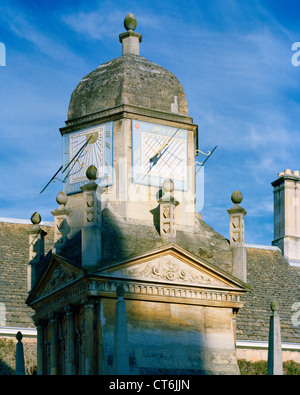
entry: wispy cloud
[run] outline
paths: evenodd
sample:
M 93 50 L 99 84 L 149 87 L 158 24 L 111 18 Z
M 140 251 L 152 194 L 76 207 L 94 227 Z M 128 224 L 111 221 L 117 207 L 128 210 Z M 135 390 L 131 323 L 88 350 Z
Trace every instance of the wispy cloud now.
M 287 10 L 291 1 L 251 0 L 245 1 L 229 0 L 175 1 L 144 0 L 139 2 L 124 0 L 41 2 L 29 3 L 2 0 L 0 7 L 0 23 L 11 43 L 7 47 L 7 64 L 5 78 L 1 79 L 2 117 L 0 131 L 4 137 L 1 146 L 1 182 L 7 186 L 1 196 L 0 215 L 4 217 L 16 210 L 19 217 L 23 207 L 44 210 L 50 212 L 55 205 L 55 191 L 61 186 L 52 184 L 48 194 L 37 198 L 37 194 L 61 163 L 61 140 L 58 127 L 63 126 L 71 93 L 81 78 L 114 53 L 120 56 L 122 50 L 117 36 L 124 30 L 123 21 L 126 14 L 133 11 L 138 21 L 137 31 L 143 34 L 140 54 L 174 72 L 184 87 L 188 101 L 190 115 L 199 126 L 200 149 L 204 151 L 219 146 L 207 163 L 205 170 L 205 200 L 203 214 L 205 220 L 222 234 L 228 235 L 228 215 L 226 211 L 231 205 L 230 196 L 235 189 L 240 189 L 245 197 L 243 203 L 248 213 L 246 220 L 247 242 L 270 244 L 272 237 L 272 188 L 270 184 L 285 167 L 295 170 L 299 167 L 300 81 L 300 69 L 291 65 L 291 47 L 294 36 L 300 42 L 300 29 L 296 16 L 298 9 Z M 18 191 L 11 176 L 11 171 L 19 175 Z M 285 5 L 285 19 L 281 18 L 279 2 Z M 10 201 L 4 199 L 8 189 L 11 197 Z M 259 220 L 259 233 L 256 227 Z
M 74 13 L 62 16 L 62 20 L 65 24 L 78 33 L 83 34 L 91 39 L 102 40 L 108 37 L 115 38 L 118 33 L 120 22 L 124 16 L 120 11 L 114 10 L 110 10 L 110 12 L 106 12 L 106 10 L 98 9 L 100 10 L 88 12 L 82 12 Z
M 0 6 L 0 20 L 3 26 L 5 26 L 18 37 L 30 43 L 41 53 L 61 62 L 78 60 L 77 54 L 71 50 L 69 48 L 64 41 L 58 31 L 59 26 L 55 25 L 54 20 L 48 27 L 41 26 L 37 16 L 28 12 L 26 9 L 19 7 L 16 4 L 9 7 Z

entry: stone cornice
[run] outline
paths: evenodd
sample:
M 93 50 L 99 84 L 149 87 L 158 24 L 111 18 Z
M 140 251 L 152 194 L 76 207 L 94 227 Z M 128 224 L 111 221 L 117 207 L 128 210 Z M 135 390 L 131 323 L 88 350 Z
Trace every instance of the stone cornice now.
M 155 250 L 129 261 L 87 272 L 66 262 L 58 256 L 54 257 L 48 271 L 40 281 L 34 293 L 30 295 L 28 303 L 37 313 L 36 318 L 44 318 L 54 311 L 62 311 L 66 305 L 81 305 L 83 299 L 87 297 L 100 298 L 116 298 L 116 289 L 121 283 L 125 290 L 125 299 L 181 304 L 224 307 L 233 308 L 239 310 L 243 304 L 239 297 L 248 291 L 248 286 L 236 278 L 206 262 L 198 260 L 189 253 L 175 245 L 171 244 Z
M 125 118 L 134 118 L 138 116 L 143 116 L 147 118 L 155 118 L 156 120 L 160 120 L 169 122 L 173 122 L 177 124 L 181 124 L 185 127 L 196 129 L 197 125 L 193 124 L 193 119 L 187 116 L 178 114 L 174 114 L 156 110 L 149 109 L 131 105 L 122 105 L 115 107 L 78 118 L 71 120 L 66 121 L 66 126 L 59 129 L 62 135 L 67 133 L 82 129 L 88 126 L 93 126 L 98 124 L 120 119 Z
M 54 292 L 44 295 L 37 300 L 33 301 L 31 305 L 38 313 L 34 316 L 38 319 L 47 317 L 51 311 L 56 311 L 63 310 L 67 304 L 77 305 L 81 303 L 84 297 L 103 298 L 117 298 L 116 291 L 118 285 L 123 284 L 125 291 L 125 295 L 124 299 L 133 300 L 139 300 L 181 304 L 226 307 L 240 309 L 243 305 L 239 297 L 244 293 L 240 290 L 217 289 L 198 287 L 155 283 L 139 281 L 126 281 L 116 278 L 110 279 L 103 277 L 91 278 L 90 276 L 86 276 Z
M 276 180 L 271 183 L 272 186 L 274 187 L 278 186 L 282 184 L 287 180 L 289 181 L 300 182 L 300 178 L 299 176 L 295 176 L 290 174 L 286 174 L 280 177 Z

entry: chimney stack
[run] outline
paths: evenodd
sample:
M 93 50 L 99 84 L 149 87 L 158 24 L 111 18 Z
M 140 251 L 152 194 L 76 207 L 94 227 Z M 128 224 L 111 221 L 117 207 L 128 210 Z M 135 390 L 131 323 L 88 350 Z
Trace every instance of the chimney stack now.
M 271 184 L 274 188 L 273 192 L 274 198 L 274 238 L 272 245 L 277 246 L 281 249 L 282 253 L 287 261 L 293 266 L 300 266 L 300 180 L 299 171 L 292 171 L 287 169 L 283 172 L 278 173 L 278 178 Z

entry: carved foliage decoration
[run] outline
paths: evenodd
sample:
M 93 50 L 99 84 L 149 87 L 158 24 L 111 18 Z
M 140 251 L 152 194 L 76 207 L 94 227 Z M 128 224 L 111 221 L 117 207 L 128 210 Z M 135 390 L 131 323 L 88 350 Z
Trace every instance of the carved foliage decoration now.
M 80 274 L 64 266 L 60 265 L 53 271 L 53 272 L 49 282 L 48 282 L 41 295 L 42 296 L 46 295 L 59 289 L 65 286 L 69 283 L 75 280 L 80 277 Z
M 163 282 L 167 281 L 168 282 L 199 285 L 224 286 L 224 283 L 216 278 L 193 267 L 173 256 L 169 255 L 167 256 L 157 258 L 149 262 L 145 262 L 129 267 L 118 270 L 114 275 L 123 276 L 129 278 L 134 278 L 143 280 L 147 280 Z

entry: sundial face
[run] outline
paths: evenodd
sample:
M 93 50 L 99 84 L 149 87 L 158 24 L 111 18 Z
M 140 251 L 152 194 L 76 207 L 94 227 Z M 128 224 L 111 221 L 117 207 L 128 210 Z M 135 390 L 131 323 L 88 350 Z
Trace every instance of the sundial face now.
M 132 125 L 133 157 L 133 182 L 148 185 L 160 187 L 165 179 L 171 178 L 174 183 L 174 188 L 178 190 L 187 190 L 188 175 L 187 166 L 188 162 L 187 149 L 187 145 L 188 131 L 183 129 L 178 129 L 162 125 L 149 123 L 133 120 Z
M 91 165 L 97 166 L 98 174 L 97 182 L 102 186 L 111 185 L 113 172 L 112 169 L 112 152 L 113 122 L 100 125 L 67 134 L 63 136 L 64 151 L 63 156 L 63 169 L 68 168 L 63 172 L 64 190 L 67 193 L 75 193 L 81 191 L 80 186 L 84 185 L 88 180 L 86 176 L 86 170 Z

